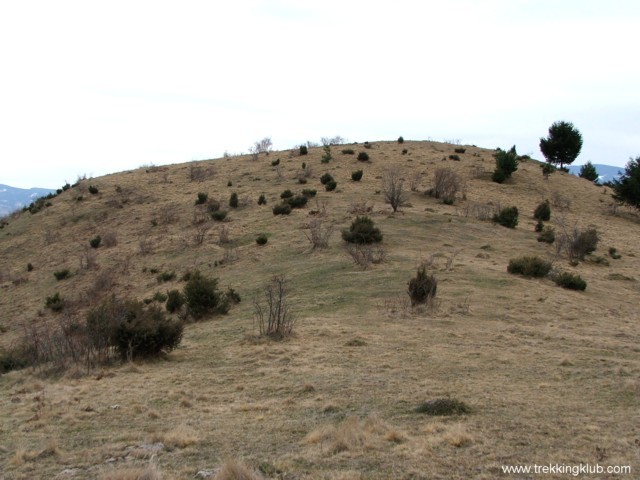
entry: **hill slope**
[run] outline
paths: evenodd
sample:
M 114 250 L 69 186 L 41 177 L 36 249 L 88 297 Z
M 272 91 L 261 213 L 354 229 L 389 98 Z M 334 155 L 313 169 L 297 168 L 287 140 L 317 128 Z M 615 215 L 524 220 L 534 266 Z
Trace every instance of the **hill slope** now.
M 7 348 L 28 330 L 58 323 L 65 318 L 44 308 L 45 298 L 57 292 L 70 302 L 70 320 L 81 322 L 86 311 L 108 294 L 144 299 L 183 285 L 181 275 L 197 268 L 237 290 L 244 300 L 227 316 L 187 325 L 182 345 L 163 361 L 110 367 L 102 372 L 71 366 L 64 374 L 52 377 L 25 370 L 0 376 L 0 460 L 8 478 L 30 478 L 75 469 L 78 478 L 96 478 L 156 459 L 159 469 L 176 478 L 191 478 L 200 470 L 218 468 L 225 459 L 236 458 L 270 478 L 496 478 L 503 465 L 565 463 L 635 465 L 640 401 L 637 313 L 640 226 L 636 212 L 621 208 L 613 211 L 608 191 L 569 174 L 555 173 L 544 181 L 537 161 L 523 161 L 510 183 L 491 183 L 492 151 L 468 146 L 458 162 L 449 158 L 456 147 L 438 142 L 406 142 L 402 145 L 388 142 L 332 147 L 333 160 L 321 163 L 322 148 L 312 148 L 306 157 L 287 152 L 229 158 L 125 172 L 90 180 L 100 192 L 89 194 L 86 181 L 54 198 L 51 206 L 35 214 L 14 215 L 0 232 L 1 277 L 0 344 Z M 289 279 L 297 321 L 295 337 L 281 343 L 256 340 L 252 302 L 272 275 L 285 273 Z M 572 267 L 553 245 L 536 242 L 532 212 L 543 199 L 550 199 L 556 232 L 594 225 L 602 237 L 595 257 Z M 386 261 L 362 270 L 344 251 L 338 230 L 347 228 L 358 212 L 367 212 L 383 232 Z M 589 284 L 585 292 L 564 291 L 549 280 L 528 280 L 505 272 L 509 258 L 532 254 L 553 260 L 556 268 L 580 274 Z M 438 308 L 410 310 L 406 287 L 420 261 L 427 261 L 438 279 Z M 425 195 L 438 168 L 452 168 L 467 184 L 452 206 Z M 395 215 L 383 199 L 380 183 L 391 166 L 400 169 L 411 191 L 406 205 Z M 420 402 L 449 396 L 471 405 L 470 415 L 436 418 L 414 412 Z M 199 191 L 227 206 L 230 194 L 236 191 L 242 204 L 221 223 L 208 219 L 194 204 Z M 297 190 L 318 188 L 316 200 L 286 216 L 274 216 L 271 210 L 285 189 Z M 312 250 L 304 233 L 312 220 L 319 218 L 336 227 L 327 250 Z M 514 231 L 479 219 L 499 206 L 518 206 L 521 221 Z M 337 190 L 325 192 L 318 178 L 327 171 L 337 180 Z M 111 239 L 112 246 L 90 249 L 88 241 L 97 235 Z M 348 147 L 369 153 L 369 163 L 339 152 Z M 176 271 L 176 279 L 159 284 L 158 273 Z M 56 282 L 53 272 L 68 269 L 72 277 Z M 297 183 L 304 161 L 308 170 L 307 184 Z M 362 181 L 352 182 L 351 171 L 364 169 Z M 254 240 L 262 232 L 270 239 L 263 247 Z M 606 252 L 615 246 L 622 257 L 614 260 Z M 263 193 L 268 205 L 255 203 Z

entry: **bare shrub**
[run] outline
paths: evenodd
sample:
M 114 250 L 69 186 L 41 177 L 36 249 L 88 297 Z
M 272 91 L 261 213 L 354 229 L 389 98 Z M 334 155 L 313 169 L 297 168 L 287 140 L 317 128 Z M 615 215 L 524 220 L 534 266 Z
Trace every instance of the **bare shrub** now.
M 381 314 L 394 318 L 399 316 L 402 318 L 408 318 L 411 314 L 411 303 L 409 298 L 405 295 L 398 294 L 392 297 L 383 298 L 382 302 L 378 305 L 378 309 Z
M 103 269 L 95 277 L 91 286 L 87 291 L 87 298 L 89 305 L 99 300 L 105 295 L 110 292 L 115 283 L 115 271 L 112 269 Z
M 229 265 L 234 263 L 238 260 L 238 256 L 235 248 L 231 247 L 226 247 L 228 248 L 224 248 L 223 254 L 223 258 L 219 262 L 220 264 Z
M 384 262 L 387 256 L 385 247 L 380 244 L 367 244 L 345 243 L 344 246 L 345 251 L 349 258 L 357 265 L 366 270 L 373 264 L 379 264 Z
M 188 173 L 188 177 L 191 182 L 201 182 L 213 177 L 215 174 L 215 169 L 210 166 L 202 166 L 195 163 L 191 163 L 189 167 Z
M 203 244 L 207 234 L 211 227 L 209 224 L 205 223 L 201 224 L 196 227 L 196 231 L 194 235 L 194 241 L 195 245 L 201 245 Z
M 390 204 L 395 213 L 406 201 L 406 193 L 404 190 L 404 180 L 399 169 L 397 168 L 389 168 L 384 174 L 382 180 L 382 190 L 386 203 Z
M 109 232 L 106 232 L 101 236 L 103 245 L 108 248 L 109 248 L 113 247 L 117 245 L 117 236 L 116 232 L 112 231 L 107 231 Z
M 230 237 L 230 231 L 228 227 L 224 225 L 219 228 L 217 232 L 218 234 L 218 242 L 221 246 L 222 245 L 230 244 L 232 241 Z
M 561 222 L 557 222 L 561 231 L 560 235 L 556 236 L 556 254 L 564 252 L 569 259 L 573 260 L 577 259 L 584 260 L 585 256 L 595 251 L 599 241 L 599 235 L 595 227 L 591 226 L 585 229 L 580 229 L 575 225 L 569 228 Z
M 273 276 L 270 282 L 264 288 L 264 298 L 266 305 L 256 299 L 254 302 L 254 317 L 258 327 L 261 336 L 266 336 L 277 339 L 282 339 L 292 334 L 295 321 L 295 317 L 290 310 L 288 302 L 289 292 L 287 278 L 283 275 Z
M 315 201 L 315 208 L 311 210 L 310 209 L 309 215 L 314 215 L 320 217 L 325 217 L 327 214 L 326 210 L 328 203 L 327 199 L 320 200 L 316 198 Z
M 551 196 L 551 204 L 555 207 L 562 211 L 569 210 L 571 205 L 571 199 L 557 191 L 554 191 Z
M 409 187 L 412 192 L 414 192 L 418 190 L 422 182 L 423 177 L 424 175 L 423 173 L 418 171 L 413 171 L 409 176 Z
M 483 178 L 487 176 L 487 172 L 484 166 L 482 165 L 474 165 L 471 170 L 471 177 L 475 179 L 479 179 Z
M 178 213 L 178 209 L 176 205 L 165 205 L 157 211 L 152 220 L 152 224 L 157 225 L 167 225 L 175 223 L 179 219 Z
M 464 206 L 461 210 L 463 216 L 468 217 L 472 217 L 482 221 L 487 221 L 491 220 L 495 215 L 501 211 L 501 207 L 499 203 L 480 203 L 474 202 Z
M 304 231 L 305 235 L 311 244 L 313 250 L 318 249 L 323 249 L 328 247 L 329 238 L 330 238 L 334 230 L 334 226 L 330 224 L 326 225 L 321 218 L 315 218 L 308 224 L 308 232 Z
M 143 237 L 139 242 L 139 250 L 142 255 L 147 255 L 153 253 L 154 248 L 154 244 L 152 240 L 147 237 Z
M 89 246 L 82 245 L 81 247 L 83 250 L 79 255 L 79 262 L 81 270 L 91 270 L 97 268 L 97 255 L 94 249 Z
M 203 205 L 199 205 L 194 209 L 192 221 L 192 225 L 200 225 L 204 223 L 208 220 L 209 216 L 207 210 L 208 206 Z
M 349 206 L 347 210 L 348 213 L 354 215 L 361 215 L 373 212 L 373 205 L 368 205 L 368 201 L 362 201 L 360 202 L 352 202 Z
M 455 200 L 456 194 L 462 191 L 463 187 L 463 182 L 459 175 L 449 168 L 439 168 L 434 173 L 434 186 L 427 193 L 437 199 L 441 199 L 445 203 L 453 203 Z
M 270 137 L 266 137 L 258 141 L 254 142 L 254 145 L 250 149 L 250 153 L 258 153 L 256 154 L 264 153 L 268 154 L 272 148 L 272 141 Z

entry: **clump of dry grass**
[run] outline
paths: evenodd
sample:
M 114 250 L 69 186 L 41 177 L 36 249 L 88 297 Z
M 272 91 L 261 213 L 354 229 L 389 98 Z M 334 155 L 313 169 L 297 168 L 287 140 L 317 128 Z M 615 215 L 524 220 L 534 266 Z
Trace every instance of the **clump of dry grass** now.
M 263 480 L 264 477 L 259 473 L 250 469 L 243 464 L 236 460 L 232 459 L 225 461 L 213 478 L 213 480 Z
M 144 467 L 134 467 L 119 469 L 105 473 L 101 476 L 101 480 L 166 480 L 169 478 L 164 475 L 153 461 Z
M 168 449 L 179 448 L 184 448 L 197 443 L 199 439 L 196 432 L 192 428 L 185 425 L 180 425 L 172 430 L 165 432 L 157 432 L 153 433 L 150 439 L 151 444 L 152 443 L 162 442 Z
M 305 439 L 306 444 L 318 444 L 330 454 L 336 454 L 345 451 L 358 451 L 375 447 L 382 440 L 396 443 L 404 441 L 407 437 L 401 432 L 388 426 L 376 415 L 370 415 L 362 420 L 357 416 L 350 416 L 339 424 L 322 426 L 309 433 Z

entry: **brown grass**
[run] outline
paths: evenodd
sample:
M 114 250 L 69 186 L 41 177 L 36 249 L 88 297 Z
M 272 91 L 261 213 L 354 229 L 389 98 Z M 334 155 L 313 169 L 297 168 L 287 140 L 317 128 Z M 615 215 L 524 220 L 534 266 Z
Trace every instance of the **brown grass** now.
M 219 471 L 225 458 L 241 458 L 269 478 L 338 479 L 451 478 L 498 478 L 501 464 L 596 462 L 606 451 L 606 462 L 637 466 L 640 359 L 637 312 L 640 222 L 636 211 L 623 207 L 611 216 L 609 195 L 587 181 L 557 172 L 544 181 L 536 161 L 523 162 L 511 180 L 501 186 L 474 172 L 493 169 L 492 151 L 469 146 L 459 162 L 446 160 L 454 145 L 407 141 L 400 147 L 394 142 L 374 142 L 366 165 L 347 155 L 322 165 L 322 148 L 312 148 L 306 158 L 281 156 L 279 181 L 270 163 L 275 156 L 243 156 L 120 173 L 91 180 L 101 193 L 76 203 L 70 190 L 53 199 L 52 206 L 38 213 L 12 216 L 0 235 L 0 350 L 16 345 L 27 325 L 58 325 L 59 316 L 44 307 L 45 298 L 57 292 L 74 305 L 74 318 L 81 322 L 93 296 L 102 291 L 143 299 L 183 285 L 179 277 L 196 268 L 238 291 L 244 300 L 226 316 L 186 326 L 182 345 L 164 358 L 149 363 L 104 365 L 95 369 L 67 364 L 54 372 L 46 366 L 0 375 L 0 469 L 6 479 L 54 478 L 67 468 L 78 469 L 77 478 L 95 478 L 127 470 L 147 470 L 139 446 L 151 440 L 165 442 L 166 448 L 153 454 L 166 478 L 193 478 L 199 470 Z M 551 214 L 569 225 L 594 225 L 602 236 L 596 256 L 615 246 L 623 257 L 606 265 L 586 261 L 573 266 L 551 246 L 537 242 L 532 214 L 537 204 L 559 192 Z M 318 216 L 337 230 L 347 227 L 362 208 L 383 232 L 386 260 L 364 271 L 344 253 L 341 240 L 335 234 L 325 249 L 311 250 L 302 227 Z M 454 205 L 446 205 L 416 189 L 396 216 L 378 191 L 384 170 L 394 165 L 422 176 L 424 189 L 437 168 L 449 167 L 464 180 L 466 199 L 459 195 Z M 286 272 L 291 282 L 291 304 L 297 315 L 296 335 L 280 342 L 254 338 L 252 301 L 271 277 Z M 228 201 L 230 179 L 240 198 L 250 197 L 254 203 L 228 213 L 229 244 L 218 245 L 219 234 L 211 229 L 200 245 L 193 245 L 194 197 L 201 191 Z M 510 257 L 537 255 L 588 281 L 586 292 L 566 292 L 548 280 L 519 279 L 505 272 Z M 406 284 L 424 258 L 438 274 L 437 309 L 411 309 Z M 297 178 L 303 159 L 314 171 L 305 187 L 318 189 L 317 203 L 276 218 L 271 211 L 283 189 L 300 190 Z M 456 398 L 474 407 L 470 415 L 436 420 L 414 412 L 419 403 L 432 398 Z M 96 269 L 80 269 L 81 245 L 100 232 L 114 232 L 118 243 L 94 250 Z M 497 205 L 519 207 L 521 220 L 515 231 L 497 227 L 482 218 Z M 327 171 L 338 181 L 338 192 L 324 192 L 318 178 Z M 178 278 L 160 288 L 152 271 L 176 271 Z M 52 272 L 68 267 L 71 278 L 57 282 Z M 258 233 L 268 233 L 270 242 L 261 247 L 254 243 Z M 352 170 L 364 168 L 362 182 L 349 181 Z M 254 202 L 261 193 L 268 199 L 265 207 Z M 46 447 L 49 438 L 56 439 L 56 450 Z M 27 282 L 11 282 L 24 275 Z

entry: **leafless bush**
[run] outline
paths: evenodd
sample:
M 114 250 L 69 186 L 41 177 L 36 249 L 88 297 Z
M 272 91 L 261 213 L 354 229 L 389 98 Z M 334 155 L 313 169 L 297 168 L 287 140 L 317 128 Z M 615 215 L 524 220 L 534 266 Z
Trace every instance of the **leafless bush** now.
M 158 209 L 152 219 L 152 225 L 168 225 L 177 222 L 178 218 L 178 209 L 177 205 L 172 205 L 170 204 Z
M 472 217 L 482 221 L 487 221 L 492 220 L 494 215 L 500 212 L 501 208 L 499 203 L 495 204 L 491 202 L 487 203 L 479 203 L 473 202 L 466 205 L 460 209 L 461 215 L 465 217 Z
M 389 168 L 384 174 L 382 180 L 382 190 L 386 203 L 390 204 L 395 213 L 406 201 L 406 193 L 404 190 L 404 180 L 399 169 L 397 168 Z
M 305 235 L 311 244 L 313 249 L 323 249 L 328 247 L 329 238 L 330 238 L 334 230 L 334 226 L 330 224 L 328 225 L 324 224 L 323 220 L 319 218 L 315 218 L 308 224 L 308 232 L 304 231 Z
M 253 204 L 253 199 L 248 195 L 244 195 L 243 197 L 239 199 L 239 206 L 242 207 L 247 207 Z
M 272 148 L 272 141 L 270 137 L 266 137 L 258 141 L 254 142 L 254 146 L 250 147 L 249 152 L 255 155 L 262 153 L 269 154 Z
M 194 210 L 193 215 L 192 221 L 192 225 L 200 225 L 207 222 L 209 218 L 207 211 L 207 206 L 203 205 L 197 205 Z
M 381 314 L 393 318 L 407 318 L 411 316 L 412 310 L 410 300 L 407 295 L 401 295 L 399 294 L 395 296 L 384 298 L 378 306 L 378 309 Z
M 116 282 L 115 281 L 115 271 L 112 269 L 103 269 L 95 277 L 92 285 L 87 291 L 88 304 L 94 304 L 111 291 Z
M 202 224 L 197 225 L 195 234 L 194 235 L 194 241 L 195 245 L 201 245 L 203 244 L 207 234 L 211 227 L 209 224 L 205 223 L 200 223 Z
M 154 245 L 153 241 L 149 238 L 142 238 L 139 242 L 139 250 L 142 255 L 147 255 L 152 253 L 154 249 Z
M 487 174 L 485 167 L 482 165 L 474 165 L 471 170 L 471 177 L 475 179 L 479 179 L 485 177 Z
M 552 205 L 562 211 L 569 210 L 571 205 L 571 199 L 557 191 L 554 191 L 551 196 L 551 201 Z
M 373 209 L 373 205 L 368 205 L 367 201 L 363 201 L 359 202 L 352 202 L 349 206 L 347 210 L 348 213 L 354 215 L 361 215 L 371 213 Z
M 368 268 L 373 264 L 378 264 L 383 263 L 386 259 L 386 250 L 383 245 L 379 244 L 374 245 L 368 244 L 361 244 L 345 243 L 344 248 L 349 258 L 357 265 L 366 270 Z
M 411 191 L 414 192 L 418 190 L 421 184 L 424 175 L 422 172 L 418 171 L 413 171 L 409 176 L 409 186 Z
M 304 168 L 301 168 L 298 172 L 296 176 L 296 178 L 301 179 L 306 179 L 311 178 L 313 174 L 313 170 L 311 166 L 305 163 Z
M 568 227 L 562 218 L 555 220 L 561 232 L 559 235 L 556 235 L 556 254 L 559 255 L 564 252 L 571 261 L 577 259 L 584 260 L 585 256 L 596 250 L 599 239 L 599 234 L 594 226 L 590 226 L 585 229 L 581 229 L 576 226 Z
M 347 140 L 340 136 L 330 137 L 323 137 L 321 138 L 321 142 L 323 146 L 330 145 L 341 145 L 345 143 L 346 141 Z
M 112 231 L 107 231 L 101 236 L 102 238 L 102 243 L 103 243 L 105 247 L 109 248 L 113 247 L 117 245 L 117 236 L 116 232 Z
M 213 177 L 215 174 L 215 169 L 211 166 L 202 166 L 195 163 L 191 163 L 189 167 L 188 177 L 190 181 L 195 182 L 201 182 Z
M 81 247 L 83 251 L 82 251 L 79 256 L 80 270 L 91 270 L 97 268 L 97 255 L 94 249 L 88 246 L 82 245 Z
M 232 241 L 230 237 L 230 231 L 228 227 L 224 225 L 217 230 L 218 236 L 218 243 L 221 245 L 230 244 Z
M 454 261 L 457 256 L 462 252 L 462 249 L 457 249 L 459 250 L 454 251 L 450 256 L 446 257 L 446 260 L 445 271 L 451 271 L 453 268 Z
M 276 178 L 279 182 L 280 181 L 284 180 L 284 176 L 281 169 L 280 165 L 277 165 L 274 170 L 276 174 Z
M 459 175 L 449 168 L 439 168 L 434 173 L 434 186 L 427 193 L 437 199 L 441 199 L 446 203 L 453 203 L 457 194 L 463 189 L 463 182 Z
M 326 210 L 328 203 L 326 199 L 320 200 L 319 201 L 316 197 L 315 202 L 315 208 L 309 211 L 309 215 L 314 215 L 318 217 L 325 217 L 327 213 L 326 214 Z
M 231 247 L 226 247 L 223 251 L 223 258 L 218 262 L 221 264 L 226 265 L 230 265 L 234 263 L 238 260 L 238 256 L 235 248 Z
M 292 334 L 295 321 L 295 317 L 290 310 L 288 300 L 289 294 L 288 281 L 284 275 L 279 275 L 272 278 L 269 284 L 264 287 L 264 299 L 266 304 L 261 303 L 258 299 L 254 300 L 254 317 L 258 327 L 260 335 L 278 339 L 284 338 Z

